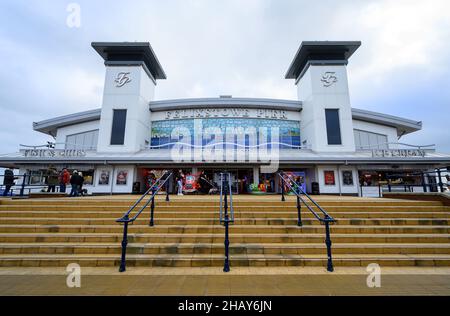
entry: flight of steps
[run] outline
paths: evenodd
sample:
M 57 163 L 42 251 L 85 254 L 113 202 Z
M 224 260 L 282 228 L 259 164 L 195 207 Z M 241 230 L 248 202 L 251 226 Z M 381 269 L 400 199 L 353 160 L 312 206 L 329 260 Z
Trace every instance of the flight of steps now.
M 13 200 L 1 199 L 0 204 L 0 267 L 15 266 L 29 267 L 66 266 L 71 263 L 78 263 L 82 266 L 119 266 L 123 226 L 115 222 L 136 200 L 136 196 L 107 197 Z M 338 221 L 331 226 L 333 260 L 335 266 L 365 266 L 371 263 L 378 263 L 382 266 L 450 266 L 450 239 L 448 222 L 450 217 L 450 207 L 431 201 L 411 201 L 387 199 L 362 199 L 350 197 L 318 197 L 318 203 Z M 134 224 L 129 226 L 129 242 L 127 254 L 127 267 L 140 266 L 194 266 L 222 266 L 224 257 L 224 227 L 218 224 L 219 207 L 218 196 L 172 196 L 170 202 L 164 202 L 164 196 L 157 196 L 154 227 L 148 227 L 150 210 L 146 210 Z M 279 196 L 234 196 L 235 222 L 230 228 L 230 242 L 231 266 L 326 266 L 325 228 L 303 207 L 303 227 L 296 227 L 297 215 L 294 197 L 288 197 L 286 202 L 281 202 Z

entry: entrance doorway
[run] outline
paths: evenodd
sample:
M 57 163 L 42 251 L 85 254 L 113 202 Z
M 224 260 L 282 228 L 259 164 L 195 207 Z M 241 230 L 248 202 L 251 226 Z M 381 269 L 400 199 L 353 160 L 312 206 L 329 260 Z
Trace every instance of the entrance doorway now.
M 226 169 L 227 172 L 229 172 L 231 176 L 231 180 L 232 190 L 233 194 L 248 194 L 252 192 L 249 187 L 253 182 L 253 169 Z M 205 174 L 210 175 L 213 181 L 218 188 L 220 184 L 220 173 L 226 171 L 224 170 L 211 170 L 205 169 Z

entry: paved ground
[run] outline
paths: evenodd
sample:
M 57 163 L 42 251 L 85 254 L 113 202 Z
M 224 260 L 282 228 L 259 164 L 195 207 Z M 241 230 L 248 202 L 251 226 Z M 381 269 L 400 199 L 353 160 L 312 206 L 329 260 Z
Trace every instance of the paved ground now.
M 70 288 L 66 286 L 67 272 L 60 268 L 0 268 L 0 295 L 167 295 L 171 296 L 236 295 L 250 296 L 281 295 L 450 295 L 450 268 L 382 268 L 381 288 L 368 288 L 366 281 L 368 274 L 364 268 L 337 268 L 334 273 L 328 273 L 322 268 L 309 267 L 303 268 L 246 268 L 234 268 L 227 274 L 216 268 L 131 268 L 122 275 L 112 268 L 83 268 L 81 272 L 81 288 Z

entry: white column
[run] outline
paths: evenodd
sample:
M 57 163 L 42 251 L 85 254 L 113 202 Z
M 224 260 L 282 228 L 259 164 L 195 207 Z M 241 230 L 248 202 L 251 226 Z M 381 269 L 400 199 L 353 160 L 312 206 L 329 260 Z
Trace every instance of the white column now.
M 257 183 L 255 184 L 259 185 L 259 174 L 260 176 L 259 170 L 259 166 L 255 166 L 254 168 L 253 166 L 253 183 Z

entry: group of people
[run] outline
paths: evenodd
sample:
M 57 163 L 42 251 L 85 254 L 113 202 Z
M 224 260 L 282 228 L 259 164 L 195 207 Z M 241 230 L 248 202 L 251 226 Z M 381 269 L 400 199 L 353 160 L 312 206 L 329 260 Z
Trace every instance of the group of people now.
M 65 193 L 69 183 L 71 186 L 70 196 L 80 196 L 78 195 L 84 196 L 85 192 L 83 188 L 84 180 L 82 173 L 74 170 L 71 176 L 70 173 L 65 167 L 59 174 L 56 178 L 59 183 L 60 189 L 60 193 Z M 55 192 L 55 185 L 54 180 L 51 181 L 49 175 L 48 182 L 49 186 L 47 192 Z
M 70 183 L 71 187 L 70 196 L 76 196 L 83 195 L 88 192 L 83 188 L 84 180 L 82 173 L 75 170 L 72 174 L 65 168 L 60 172 L 57 172 L 56 168 L 51 167 L 47 169 L 45 174 L 47 178 L 47 192 L 56 192 L 56 186 L 59 185 L 59 193 L 66 193 L 67 187 Z M 6 196 L 10 193 L 11 187 L 15 185 L 14 181 L 18 178 L 11 169 L 6 169 L 4 173 L 3 185 L 4 187 L 3 196 Z
M 66 193 L 68 184 L 72 185 L 71 186 L 70 196 L 75 196 L 84 195 L 83 185 L 84 183 L 84 178 L 81 172 L 74 170 L 71 175 L 67 168 L 65 168 L 58 173 L 55 167 L 49 167 L 46 172 L 47 180 L 47 192 L 56 192 L 56 186 L 59 185 L 59 193 Z

